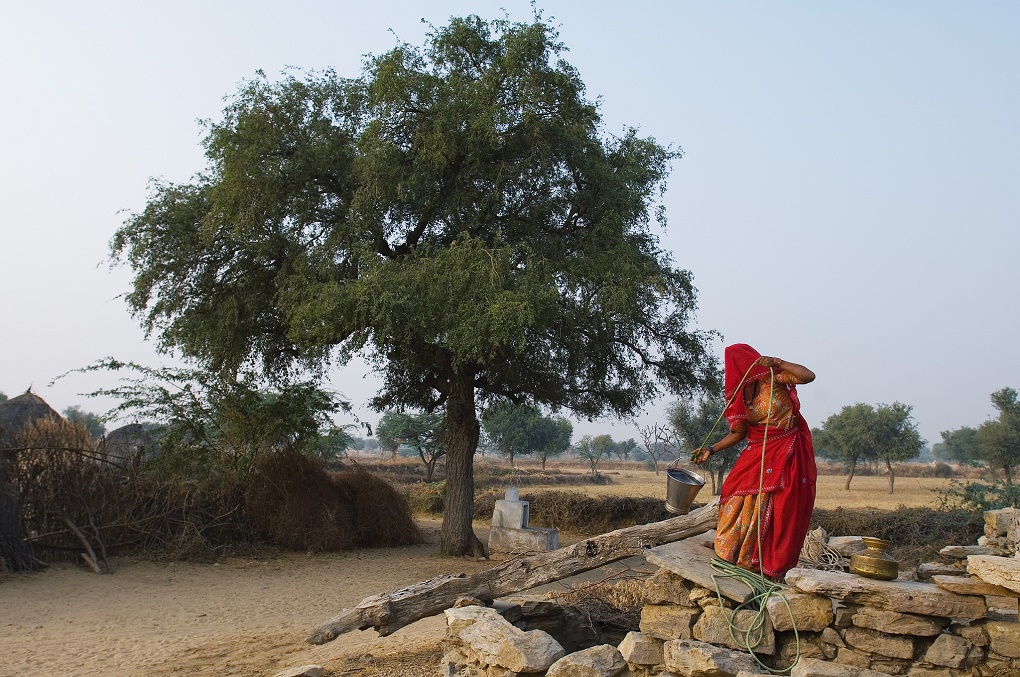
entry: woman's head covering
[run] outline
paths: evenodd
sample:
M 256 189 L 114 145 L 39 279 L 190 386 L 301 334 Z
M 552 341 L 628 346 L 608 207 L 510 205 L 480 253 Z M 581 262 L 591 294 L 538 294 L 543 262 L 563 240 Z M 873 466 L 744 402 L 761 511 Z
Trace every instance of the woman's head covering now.
M 771 368 L 754 364 L 761 355 L 754 348 L 746 344 L 734 344 L 725 348 L 724 355 L 725 369 L 724 376 L 726 401 L 728 405 L 723 415 L 731 425 L 736 421 L 747 418 L 746 408 L 742 395 L 733 396 L 738 390 L 750 383 L 769 378 Z M 799 414 L 800 405 L 795 386 L 787 384 L 786 386 L 795 410 Z
M 769 376 L 769 368 L 753 364 L 762 356 L 754 348 L 746 344 L 733 344 L 725 348 L 724 355 L 725 369 L 724 373 L 725 389 L 725 395 L 728 405 L 724 413 L 725 417 L 731 424 L 737 420 L 746 419 L 746 409 L 742 395 L 733 396 L 740 387 Z

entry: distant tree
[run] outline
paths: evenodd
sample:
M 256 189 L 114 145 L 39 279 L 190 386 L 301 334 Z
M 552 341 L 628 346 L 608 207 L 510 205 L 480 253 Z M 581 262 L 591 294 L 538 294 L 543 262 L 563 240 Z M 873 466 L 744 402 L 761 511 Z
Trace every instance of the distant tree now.
M 8 397 L 5 393 L 1 392 L 0 393 L 0 402 L 3 402 L 7 400 L 9 398 Z
M 889 493 L 894 494 L 895 476 L 893 462 L 910 460 L 917 458 L 925 442 L 921 437 L 911 416 L 912 407 L 895 401 L 892 405 L 879 405 L 875 411 L 877 429 L 876 440 L 876 456 L 880 461 L 884 461 L 889 475 Z
M 999 413 L 998 418 L 981 424 L 977 429 L 976 437 L 982 459 L 991 468 L 1001 471 L 1007 485 L 1012 485 L 1012 477 L 1020 462 L 1020 401 L 1017 390 L 1011 388 L 1004 388 L 991 394 L 992 403 Z
M 959 429 L 941 432 L 942 442 L 934 444 L 932 448 L 935 458 L 941 461 L 973 465 L 982 463 L 982 456 L 976 428 L 963 426 Z
M 91 412 L 86 412 L 79 405 L 74 405 L 65 409 L 62 413 L 65 419 L 72 423 L 80 424 L 85 426 L 91 436 L 95 439 L 99 439 L 105 433 L 105 425 L 101 416 Z
M 570 448 L 573 432 L 573 427 L 569 420 L 563 417 L 551 417 L 543 416 L 536 422 L 533 432 L 534 453 L 540 457 L 542 465 L 542 471 L 546 469 L 547 460 L 552 457 L 559 456 Z
M 403 418 L 403 428 L 398 431 L 401 442 L 415 449 L 426 470 L 426 482 L 432 482 L 437 462 L 447 454 L 443 415 L 436 412 L 427 412 L 418 414 L 410 414 Z
M 536 405 L 570 409 L 585 417 L 632 414 L 666 387 L 681 395 L 699 386 L 709 365 L 708 334 L 690 329 L 697 298 L 690 273 L 677 267 L 649 225 L 666 219 L 660 200 L 671 164 L 681 153 L 626 129 L 619 137 L 605 134 L 597 102 L 586 100 L 584 83 L 566 58 L 555 28 L 537 14 L 531 24 L 463 17 L 431 30 L 422 48 L 405 43 L 365 60 L 361 77 L 343 78 L 331 70 L 270 82 L 263 75 L 243 84 L 203 140 L 209 167 L 186 185 L 156 184 L 143 212 L 130 216 L 112 239 L 112 256 L 132 267 L 133 285 L 125 299 L 162 348 L 176 351 L 214 371 L 232 374 L 250 367 L 266 378 L 324 368 L 365 354 L 384 378 L 373 407 L 444 411 L 449 457 L 440 551 L 455 556 L 479 549 L 473 530 L 473 461 L 479 434 L 478 409 L 494 399 L 512 396 Z
M 649 466 L 657 475 L 659 471 L 658 464 L 664 458 L 676 457 L 679 447 L 676 431 L 667 425 L 660 425 L 656 423 L 640 429 L 644 449 L 650 460 Z
M 399 447 L 404 443 L 403 435 L 409 428 L 410 415 L 402 412 L 389 411 L 384 413 L 377 426 L 375 432 L 381 448 L 390 452 L 391 460 L 396 460 Z
M 483 414 L 482 423 L 484 431 L 490 442 L 500 453 L 508 458 L 511 466 L 514 467 L 514 460 L 517 455 L 530 453 L 535 447 L 535 437 L 542 415 L 537 408 L 527 405 L 517 405 L 507 401 L 500 401 L 489 407 Z
M 631 453 L 637 448 L 638 444 L 632 437 L 626 440 L 615 442 L 611 451 L 619 460 L 624 461 L 629 460 Z
M 877 431 L 874 408 L 870 405 L 862 403 L 844 406 L 839 413 L 831 415 L 822 425 L 812 437 L 819 450 L 828 457 L 842 461 L 848 472 L 844 489 L 848 491 L 859 461 L 872 457 L 877 446 Z
M 605 434 L 596 436 L 586 435 L 582 437 L 575 449 L 576 456 L 589 464 L 594 479 L 598 479 L 599 475 L 597 468 L 599 462 L 605 458 L 609 453 L 614 443 L 610 435 Z
M 729 432 L 728 424 L 720 419 L 725 403 L 721 394 L 704 395 L 696 403 L 691 401 L 677 401 L 667 411 L 670 429 L 675 432 L 678 456 L 686 460 L 692 451 L 712 441 L 706 441 L 714 426 L 719 422 L 723 432 Z M 699 468 L 709 475 L 714 495 L 720 495 L 725 473 L 732 468 L 747 443 L 742 442 L 734 446 L 714 454 Z

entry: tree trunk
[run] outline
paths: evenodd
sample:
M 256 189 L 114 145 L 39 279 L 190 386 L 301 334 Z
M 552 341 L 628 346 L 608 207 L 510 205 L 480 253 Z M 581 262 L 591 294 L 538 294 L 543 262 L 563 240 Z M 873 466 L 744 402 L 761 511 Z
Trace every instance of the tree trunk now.
M 591 538 L 561 549 L 525 557 L 515 557 L 491 569 L 468 576 L 448 574 L 384 594 L 369 596 L 355 607 L 343 609 L 338 615 L 321 624 L 313 630 L 307 641 L 316 644 L 326 643 L 347 632 L 374 627 L 383 637 L 419 619 L 440 613 L 453 605 L 460 596 L 472 596 L 488 603 L 494 599 L 597 568 L 611 562 L 644 553 L 646 549 L 704 533 L 716 525 L 718 514 L 718 500 L 684 515 L 657 522 L 629 527 Z M 712 551 L 698 547 L 706 561 L 712 557 Z
M 479 438 L 480 428 L 476 414 L 473 375 L 454 374 L 450 381 L 450 389 L 446 404 L 447 444 L 446 490 L 444 513 L 440 536 L 440 554 L 455 556 L 470 554 L 484 557 L 485 549 L 473 532 L 472 523 L 474 506 L 473 459 Z
M 894 486 L 895 478 L 893 468 L 890 460 L 886 457 L 886 463 L 889 474 L 889 494 L 894 494 Z
M 853 478 L 855 471 L 857 460 L 858 459 L 854 458 L 851 463 L 849 471 L 845 485 L 845 490 L 849 492 L 851 482 Z

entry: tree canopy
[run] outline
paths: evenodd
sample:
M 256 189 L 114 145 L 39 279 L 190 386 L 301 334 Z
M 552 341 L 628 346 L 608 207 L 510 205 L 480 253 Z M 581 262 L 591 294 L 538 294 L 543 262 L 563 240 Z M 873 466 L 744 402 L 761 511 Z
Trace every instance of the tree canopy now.
M 207 123 L 207 169 L 187 184 L 157 182 L 143 211 L 129 217 L 111 241 L 113 257 L 132 267 L 134 285 L 126 297 L 132 311 L 163 349 L 178 351 L 217 373 L 257 370 L 271 380 L 324 369 L 362 354 L 384 378 L 373 406 L 444 410 L 448 440 L 447 497 L 440 548 L 456 555 L 476 547 L 471 529 L 473 456 L 479 435 L 478 407 L 495 398 L 572 410 L 584 416 L 630 415 L 664 387 L 683 394 L 698 386 L 710 366 L 705 334 L 690 328 L 696 293 L 689 272 L 676 267 L 651 230 L 653 219 L 665 224 L 660 198 L 671 163 L 681 154 L 629 129 L 608 135 L 576 69 L 564 60 L 557 32 L 538 15 L 529 23 L 462 17 L 430 32 L 422 48 L 402 43 L 382 55 L 367 57 L 361 76 L 346 79 L 331 71 L 286 76 L 274 83 L 261 74 L 239 87 L 219 121 Z
M 892 462 L 916 458 L 924 444 L 911 415 L 912 407 L 895 401 L 892 405 L 879 405 L 877 408 L 865 403 L 844 406 L 840 412 L 829 417 L 823 424 L 822 428 L 813 431 L 813 439 L 818 455 L 843 461 L 849 470 L 845 487 L 848 491 L 859 461 L 885 462 L 889 475 L 889 493 L 893 493 L 895 478 Z

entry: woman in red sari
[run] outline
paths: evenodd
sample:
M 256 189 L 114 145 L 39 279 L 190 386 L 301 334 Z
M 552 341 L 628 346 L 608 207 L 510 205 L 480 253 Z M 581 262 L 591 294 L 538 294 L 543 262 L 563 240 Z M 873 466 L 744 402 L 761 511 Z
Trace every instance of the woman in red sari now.
M 724 414 L 730 425 L 730 432 L 717 443 L 694 450 L 692 460 L 702 464 L 714 453 L 733 446 L 746 438 L 748 444 L 722 485 L 715 550 L 722 559 L 773 578 L 780 578 L 797 563 L 813 510 L 817 472 L 809 426 L 800 415 L 800 406 L 795 385 L 813 382 L 815 374 L 804 366 L 772 357 L 764 357 L 747 344 L 736 344 L 725 348 L 725 391 L 728 404 Z

